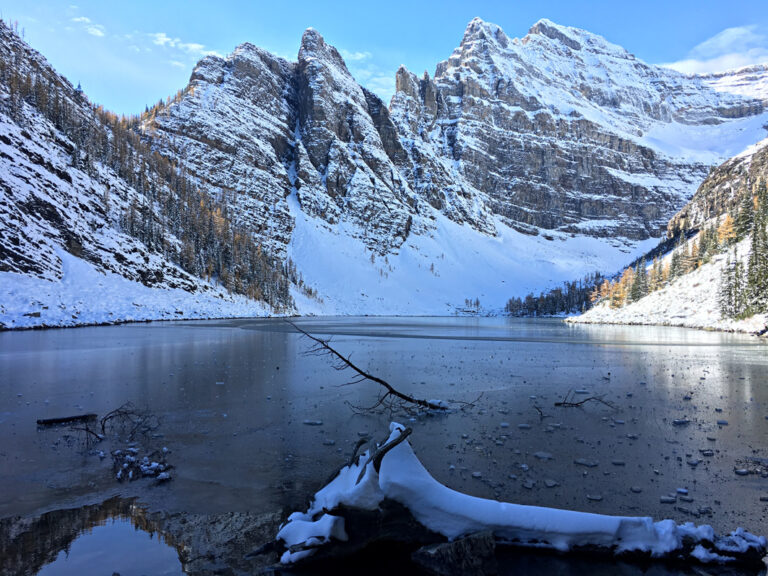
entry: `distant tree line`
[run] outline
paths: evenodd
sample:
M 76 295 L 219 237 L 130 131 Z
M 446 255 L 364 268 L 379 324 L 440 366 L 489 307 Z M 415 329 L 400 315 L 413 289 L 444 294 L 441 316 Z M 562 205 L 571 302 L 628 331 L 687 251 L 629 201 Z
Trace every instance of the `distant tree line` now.
M 27 57 L 23 49 L 14 50 L 10 41 L 0 53 L 0 81 L 9 95 L 0 102 L 1 110 L 22 127 L 25 122 L 24 105 L 29 106 L 42 115 L 70 141 L 71 165 L 88 173 L 97 180 L 103 167 L 111 170 L 138 194 L 127 194 L 119 219 L 112 224 L 193 275 L 217 282 L 229 290 L 268 303 L 277 309 L 291 305 L 289 271 L 287 266 L 263 251 L 252 230 L 244 224 L 235 224 L 226 203 L 206 192 L 173 161 L 152 150 L 150 141 L 142 138 L 138 128 L 140 117 L 119 116 L 89 102 L 79 86 L 75 89 L 49 68 L 41 66 L 36 59 Z M 108 190 L 103 199 L 105 214 L 109 215 L 110 195 Z M 0 22 L 2 36 L 15 34 L 4 23 Z M 159 104 L 145 111 L 144 116 L 154 115 L 161 108 Z M 180 92 L 172 101 L 182 97 Z
M 550 316 L 583 312 L 590 307 L 590 295 L 603 281 L 603 276 L 597 272 L 579 280 L 563 283 L 563 287 L 558 287 L 546 292 L 542 292 L 537 296 L 530 292 L 525 298 L 514 297 L 509 299 L 505 307 L 505 312 L 510 315 L 519 317 L 536 316 Z

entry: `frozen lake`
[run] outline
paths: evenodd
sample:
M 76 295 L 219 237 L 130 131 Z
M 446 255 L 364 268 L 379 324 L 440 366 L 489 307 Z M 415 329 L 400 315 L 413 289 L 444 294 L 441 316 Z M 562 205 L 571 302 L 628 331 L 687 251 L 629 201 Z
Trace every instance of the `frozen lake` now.
M 296 323 L 315 335 L 332 338 L 332 345 L 362 367 L 414 396 L 477 403 L 446 415 L 413 417 L 411 442 L 417 455 L 438 480 L 465 493 L 515 502 L 612 514 L 651 516 L 713 525 L 720 532 L 742 527 L 759 534 L 768 534 L 768 344 L 752 337 L 661 327 L 573 326 L 554 320 L 459 318 L 303 318 Z M 35 518 L 41 513 L 96 504 L 111 497 L 136 498 L 143 509 L 171 514 L 212 515 L 233 512 L 264 514 L 296 509 L 347 459 L 360 436 L 386 437 L 389 413 L 359 413 L 350 407 L 373 405 L 379 390 L 374 383 L 345 385 L 353 374 L 335 371 L 327 358 L 305 355 L 311 344 L 280 319 L 141 324 L 0 334 L 0 518 Z M 168 449 L 174 480 L 161 486 L 148 479 L 117 483 L 108 453 L 102 460 L 86 443 L 84 434 L 61 428 L 39 430 L 35 420 L 91 412 L 101 415 L 129 401 L 156 414 L 160 421 L 154 440 Z M 614 407 L 592 401 L 579 408 L 554 406 L 571 391 L 575 402 L 598 396 Z

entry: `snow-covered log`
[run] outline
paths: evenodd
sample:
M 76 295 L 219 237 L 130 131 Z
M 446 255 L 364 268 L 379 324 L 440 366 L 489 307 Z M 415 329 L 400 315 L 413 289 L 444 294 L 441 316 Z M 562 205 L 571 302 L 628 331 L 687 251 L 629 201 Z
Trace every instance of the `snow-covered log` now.
M 753 564 L 759 567 L 766 552 L 766 539 L 739 528 L 727 535 L 718 536 L 710 525 L 696 526 L 692 523 L 677 524 L 672 520 L 655 521 L 649 517 L 621 517 L 501 502 L 475 497 L 455 491 L 437 482 L 422 465 L 406 440 L 393 446 L 382 458 L 378 471 L 373 464 L 372 450 L 363 453 L 356 462 L 342 469 L 339 474 L 317 493 L 306 512 L 293 512 L 277 534 L 277 540 L 286 547 L 280 562 L 289 565 L 311 556 L 319 549 L 346 542 L 356 536 L 347 532 L 344 515 L 350 510 L 375 511 L 390 507 L 393 502 L 406 510 L 425 529 L 424 534 L 437 534 L 447 541 L 454 541 L 469 535 L 490 531 L 497 543 L 548 549 L 563 552 L 574 550 L 595 550 L 610 554 L 692 561 L 709 564 Z M 400 424 L 392 423 L 387 444 L 395 442 L 406 429 Z

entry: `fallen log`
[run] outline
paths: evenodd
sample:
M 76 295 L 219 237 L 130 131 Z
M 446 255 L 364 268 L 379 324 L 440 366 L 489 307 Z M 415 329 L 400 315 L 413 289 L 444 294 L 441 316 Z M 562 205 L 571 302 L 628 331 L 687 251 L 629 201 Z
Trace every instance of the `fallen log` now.
M 62 417 L 43 419 L 37 419 L 37 425 L 41 427 L 56 426 L 56 425 L 78 423 L 84 423 L 94 421 L 98 418 L 97 414 L 91 413 Z
M 609 558 L 638 563 L 663 561 L 686 566 L 707 565 L 707 573 L 724 574 L 734 567 L 745 574 L 764 568 L 762 559 L 766 554 L 766 539 L 739 528 L 728 534 L 719 535 L 708 525 L 678 524 L 671 520 L 654 521 L 651 517 L 623 517 L 516 504 L 478 498 L 452 490 L 436 481 L 423 466 L 406 440 L 409 430 L 393 422 L 389 438 L 377 450 L 370 448 L 317 493 L 306 512 L 293 512 L 275 537 L 282 549 L 281 564 L 292 565 L 331 559 L 337 560 L 368 546 L 400 540 L 397 534 L 408 535 L 407 541 L 416 553 L 411 560 L 437 573 L 453 574 L 449 567 L 481 566 L 480 573 L 493 569 L 492 555 L 496 546 L 534 549 L 554 554 Z M 483 557 L 462 559 L 460 555 L 476 553 Z

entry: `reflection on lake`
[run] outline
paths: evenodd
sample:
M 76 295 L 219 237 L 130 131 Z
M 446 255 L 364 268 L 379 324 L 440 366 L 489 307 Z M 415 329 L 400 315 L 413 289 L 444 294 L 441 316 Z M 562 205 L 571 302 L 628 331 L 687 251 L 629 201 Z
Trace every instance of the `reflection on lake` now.
M 644 515 L 713 524 L 720 531 L 742 526 L 756 533 L 768 534 L 768 504 L 759 499 L 768 493 L 768 479 L 761 476 L 760 460 L 768 458 L 768 345 L 752 337 L 672 328 L 566 325 L 558 321 L 462 318 L 305 318 L 297 322 L 313 334 L 333 337 L 333 345 L 361 366 L 414 396 L 478 402 L 473 408 L 441 416 L 421 416 L 412 421 L 414 451 L 439 481 L 464 492 L 510 501 L 615 514 Z M 389 413 L 357 413 L 349 407 L 373 405 L 379 392 L 374 384 L 344 385 L 350 375 L 334 371 L 326 359 L 304 355 L 310 344 L 279 319 L 144 324 L 0 334 L 0 518 L 95 503 L 112 496 L 135 497 L 151 511 L 194 514 L 269 513 L 298 507 L 347 458 L 360 435 L 386 436 Z M 158 486 L 148 480 L 117 484 L 109 458 L 101 459 L 88 448 L 82 434 L 63 429 L 37 430 L 36 419 L 92 412 L 102 414 L 128 401 L 150 409 L 162 419 L 157 441 L 170 450 L 174 481 Z M 572 390 L 607 399 L 616 410 L 593 402 L 579 409 L 553 406 Z M 659 497 L 686 487 L 692 500 L 662 505 Z M 581 457 L 599 462 L 593 469 L 574 464 Z M 751 470 L 745 477 L 734 474 L 734 466 Z M 601 494 L 602 501 L 587 501 L 585 494 Z M 305 419 L 323 423 L 316 426 L 304 425 Z M 691 423 L 674 427 L 677 418 Z

